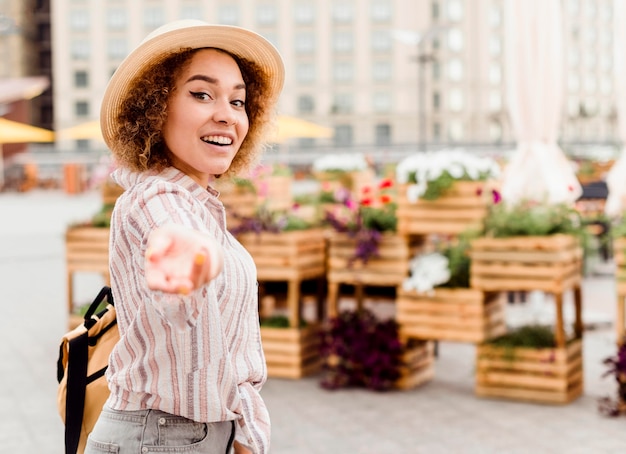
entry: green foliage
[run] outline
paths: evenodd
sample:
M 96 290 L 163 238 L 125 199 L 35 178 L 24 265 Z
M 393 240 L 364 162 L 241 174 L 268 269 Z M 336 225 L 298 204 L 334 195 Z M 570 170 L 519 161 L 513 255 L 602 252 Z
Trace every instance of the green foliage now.
M 94 227 L 99 227 L 106 228 L 110 227 L 111 217 L 114 206 L 114 204 L 104 204 L 99 212 L 96 213 L 91 219 L 91 225 Z
M 450 272 L 450 279 L 444 284 L 437 286 L 447 288 L 470 288 L 470 258 L 469 254 L 470 244 L 469 239 L 461 236 L 456 242 L 448 244 L 438 251 L 448 259 L 448 265 Z
M 274 176 L 291 176 L 294 174 L 293 173 L 290 167 L 284 164 L 274 164 L 272 167 L 272 173 L 270 173 Z
M 611 225 L 611 235 L 615 238 L 621 238 L 626 237 L 626 212 L 622 217 Z
M 533 348 L 552 348 L 556 347 L 556 343 L 552 327 L 541 325 L 526 325 L 513 330 L 508 333 L 493 339 L 487 341 L 488 344 L 500 347 L 505 347 L 512 348 L 516 347 Z
M 233 184 L 237 187 L 242 189 L 246 189 L 253 193 L 257 192 L 255 184 L 252 180 L 245 178 L 237 177 L 233 177 L 232 180 Z
M 585 230 L 579 213 L 571 206 L 564 204 L 555 204 L 551 205 L 524 201 L 513 205 L 504 203 L 495 204 L 490 206 L 488 214 L 484 220 L 484 235 L 499 238 L 515 236 L 543 236 L 561 233 L 565 234 L 582 235 Z
M 380 207 L 364 206 L 360 207 L 363 225 L 366 228 L 376 230 L 380 232 L 391 231 L 396 231 L 397 223 L 397 219 L 396 212 L 397 204 L 393 203 L 389 203 Z
M 279 328 L 289 328 L 289 320 L 287 316 L 281 315 L 276 315 L 268 317 L 262 318 L 260 321 L 260 326 L 264 327 Z M 305 320 L 301 319 L 299 328 L 307 327 L 307 323 Z
M 490 176 L 490 172 L 480 172 L 479 177 L 476 179 L 469 176 L 466 171 L 461 177 L 454 177 L 445 169 L 437 178 L 427 181 L 426 190 L 420 197 L 421 199 L 428 200 L 435 200 L 442 196 L 458 181 L 485 181 Z M 416 183 L 416 172 L 410 172 L 408 183 Z

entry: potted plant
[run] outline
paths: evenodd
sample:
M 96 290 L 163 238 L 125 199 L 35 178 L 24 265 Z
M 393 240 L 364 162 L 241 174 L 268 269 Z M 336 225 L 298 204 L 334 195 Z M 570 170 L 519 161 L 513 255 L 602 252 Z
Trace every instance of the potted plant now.
M 248 251 L 256 264 L 260 293 L 261 309 L 267 299 L 264 288 L 270 283 L 283 282 L 287 284 L 286 315 L 276 315 L 270 310 L 261 310 L 261 333 L 264 351 L 266 358 L 269 377 L 298 378 L 317 372 L 321 364 L 319 349 L 319 335 L 321 327 L 321 316 L 322 294 L 318 292 L 318 320 L 314 323 L 304 323 L 302 316 L 303 299 L 301 293 L 303 281 L 316 280 L 318 288 L 322 288 L 325 272 L 326 247 L 324 230 L 317 225 L 301 218 L 297 214 L 297 207 L 291 210 L 271 211 L 264 205 L 260 205 L 253 216 L 237 216 L 238 224 L 230 230 Z
M 586 232 L 575 209 L 568 205 L 523 201 L 516 203 L 493 205 L 484 220 L 481 235 L 471 241 L 470 255 L 471 259 L 470 280 L 471 287 L 487 291 L 526 291 L 539 290 L 553 295 L 556 312 L 555 324 L 552 328 L 555 346 L 548 348 L 539 348 L 523 346 L 503 347 L 486 342 L 477 346 L 477 376 L 476 393 L 481 396 L 537 401 L 548 403 L 567 403 L 579 396 L 583 389 L 582 350 L 582 296 L 581 292 L 583 245 Z M 567 336 L 563 320 L 563 295 L 569 291 L 573 291 L 575 310 L 573 336 Z
M 363 387 L 370 390 L 383 391 L 391 389 L 406 389 L 414 387 L 432 378 L 434 373 L 433 364 L 433 347 L 431 342 L 413 342 L 409 345 L 404 344 L 399 340 L 398 325 L 393 319 L 381 320 L 369 310 L 363 309 L 355 311 L 345 311 L 329 320 L 328 326 L 324 331 L 322 354 L 325 360 L 321 386 L 327 389 L 336 389 L 348 387 Z
M 421 244 L 422 238 L 400 236 L 396 232 L 396 206 L 394 197 L 395 189 L 391 180 L 387 179 L 379 182 L 377 186 L 364 188 L 359 199 L 354 199 L 352 194 L 346 192 L 343 203 L 332 210 L 326 212 L 326 221 L 330 228 L 328 238 L 328 313 L 331 317 L 337 314 L 337 306 L 340 284 L 355 285 L 357 292 L 357 303 L 362 304 L 362 287 L 366 285 L 388 287 L 394 288 L 402 282 L 407 275 L 409 258 L 413 256 L 417 248 Z
M 361 193 L 362 189 L 373 184 L 375 176 L 370 164 L 365 156 L 361 153 L 340 153 L 338 154 L 328 154 L 315 159 L 312 165 L 312 173 L 316 180 L 322 182 L 323 189 L 331 191 L 340 188 L 344 188 L 357 195 Z
M 626 412 L 626 337 L 622 335 L 616 354 L 613 356 L 605 358 L 603 362 L 607 367 L 603 377 L 612 376 L 616 383 L 617 387 L 617 398 L 613 399 L 609 397 L 604 397 L 599 400 L 599 411 L 604 415 L 613 417 L 618 416 Z
M 462 237 L 453 241 L 440 244 L 435 252 L 415 255 L 410 264 L 410 275 L 397 290 L 396 307 L 396 319 L 400 326 L 402 336 L 409 338 L 478 343 L 502 334 L 506 331 L 504 300 L 500 292 L 487 292 L 469 287 L 470 264 L 469 249 L 469 239 Z
M 496 179 L 500 176 L 500 168 L 496 161 L 490 158 L 478 156 L 462 150 L 441 150 L 436 152 L 424 152 L 411 155 L 399 162 L 396 168 L 396 179 L 399 185 L 398 196 L 398 232 L 414 234 L 457 234 L 479 225 L 494 197 L 498 198 Z

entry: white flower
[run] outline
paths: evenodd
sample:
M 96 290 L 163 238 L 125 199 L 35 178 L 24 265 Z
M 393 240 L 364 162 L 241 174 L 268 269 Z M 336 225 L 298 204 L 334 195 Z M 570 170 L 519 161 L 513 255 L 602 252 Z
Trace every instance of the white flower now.
M 437 286 L 446 283 L 450 278 L 449 261 L 444 255 L 434 252 L 415 256 L 410 262 L 410 277 L 405 279 L 402 286 L 406 290 L 414 290 L 421 293 L 431 291 Z
M 342 154 L 327 154 L 314 160 L 312 167 L 314 171 L 345 171 L 343 172 L 364 170 L 368 168 L 368 165 L 364 155 L 360 153 L 346 153 Z

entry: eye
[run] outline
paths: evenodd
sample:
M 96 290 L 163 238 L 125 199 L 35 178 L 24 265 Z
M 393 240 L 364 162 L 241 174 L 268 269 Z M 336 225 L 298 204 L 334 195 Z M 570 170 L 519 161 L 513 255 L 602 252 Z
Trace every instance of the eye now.
M 241 100 L 235 100 L 230 103 L 233 104 L 235 106 L 240 108 L 245 106 L 245 101 Z
M 211 99 L 210 95 L 208 93 L 202 92 L 196 92 L 190 91 L 190 94 L 195 98 L 199 100 L 206 101 Z

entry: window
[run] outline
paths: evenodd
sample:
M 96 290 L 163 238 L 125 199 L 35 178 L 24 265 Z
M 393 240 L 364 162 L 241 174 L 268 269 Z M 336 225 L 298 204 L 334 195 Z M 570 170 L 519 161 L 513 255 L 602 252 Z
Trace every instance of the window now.
M 579 11 L 579 0 L 569 0 L 566 2 L 567 8 L 568 6 L 568 11 L 570 15 L 574 16 L 578 15 Z
M 85 101 L 77 101 L 75 104 L 75 115 L 78 117 L 85 117 L 89 115 L 89 104 Z
M 612 68 L 612 57 L 606 54 L 602 54 L 600 58 L 600 68 L 604 71 L 610 71 Z
M 500 123 L 496 121 L 492 121 L 489 125 L 489 137 L 491 141 L 498 142 L 502 140 L 502 127 Z
M 202 7 L 193 5 L 185 5 L 181 7 L 180 14 L 180 19 L 203 19 L 203 12 Z
M 389 1 L 381 0 L 373 0 L 371 3 L 371 18 L 373 22 L 389 22 L 392 18 L 392 6 Z
M 386 81 L 390 81 L 392 77 L 392 67 L 390 61 L 376 61 L 373 63 L 372 74 L 373 80 L 380 82 Z
M 315 12 L 314 3 L 298 3 L 294 5 L 294 19 L 297 24 L 313 24 L 315 17 Z
M 449 80 L 454 81 L 461 81 L 463 78 L 463 62 L 459 59 L 451 59 L 448 63 L 448 76 Z
M 118 8 L 117 8 L 107 10 L 107 25 L 109 30 L 120 30 L 125 28 L 127 24 L 127 20 L 126 11 Z
M 501 80 L 501 67 L 500 65 L 496 63 L 492 63 L 490 66 L 489 71 L 489 82 L 494 85 L 496 85 L 500 84 Z
M 378 113 L 385 113 L 391 111 L 392 99 L 390 93 L 384 92 L 375 92 L 372 99 L 373 110 Z
M 315 69 L 313 63 L 302 63 L 297 65 L 296 72 L 296 77 L 299 83 L 312 83 L 315 79 Z
M 489 14 L 489 22 L 491 27 L 496 28 L 500 26 L 502 22 L 502 15 L 501 11 L 499 7 L 494 6 L 490 9 Z
M 277 12 L 276 5 L 270 4 L 262 4 L 257 6 L 257 23 L 260 25 L 272 25 L 276 23 L 278 14 Z
M 87 71 L 86 71 L 78 70 L 80 71 L 75 71 L 74 76 L 74 86 L 78 88 L 84 87 L 88 87 L 88 75 Z
M 441 124 L 438 122 L 434 122 L 433 124 L 433 128 L 432 132 L 433 138 L 437 142 L 441 140 Z
M 220 24 L 229 25 L 238 25 L 239 21 L 239 14 L 237 5 L 228 4 L 224 4 L 219 6 L 218 11 L 218 20 Z
M 577 67 L 579 66 L 580 58 L 580 54 L 578 50 L 576 49 L 570 49 L 568 57 L 569 66 L 572 67 Z
M 567 109 L 568 115 L 572 118 L 576 118 L 579 116 L 580 110 L 580 106 L 579 102 L 575 97 L 574 99 L 573 97 L 568 99 L 567 105 Z
M 86 10 L 73 10 L 70 14 L 70 26 L 72 30 L 79 31 L 88 30 L 90 26 L 89 19 L 89 12 Z
M 455 112 L 459 112 L 463 110 L 464 104 L 464 99 L 462 91 L 459 89 L 450 89 L 448 96 L 448 106 L 451 111 Z
M 371 37 L 371 42 L 372 50 L 379 52 L 387 52 L 391 50 L 392 46 L 392 41 L 391 36 L 388 30 L 373 30 Z
M 354 102 L 352 94 L 348 93 L 339 93 L 334 95 L 333 104 L 333 108 L 332 106 L 333 113 L 344 114 L 348 114 L 353 112 L 353 108 Z
M 448 35 L 448 48 L 452 51 L 458 52 L 463 50 L 464 45 L 463 34 L 461 30 L 456 28 L 449 30 Z
M 148 7 L 144 9 L 143 16 L 143 22 L 144 26 L 148 29 L 154 29 L 159 27 L 165 23 L 165 15 L 163 9 L 159 7 Z
M 81 40 L 76 40 L 71 43 L 71 54 L 74 59 L 79 60 L 87 60 L 90 55 L 90 46 L 88 41 L 84 39 L 79 39 Z
M 433 110 L 438 112 L 441 106 L 441 97 L 439 92 L 438 91 L 434 91 L 432 97 L 432 102 Z
M 335 81 L 340 82 L 349 82 L 353 80 L 353 66 L 351 62 L 337 62 L 333 68 L 333 77 Z
M 575 93 L 579 91 L 580 89 L 580 79 L 577 73 L 570 73 L 568 77 L 568 90 Z
M 346 1 L 333 1 L 332 4 L 332 17 L 335 22 L 342 23 L 348 23 L 352 21 L 353 17 L 353 11 L 352 4 Z
M 495 90 L 490 92 L 489 97 L 489 110 L 492 112 L 500 112 L 502 109 L 502 96 L 500 92 Z
M 612 90 L 612 78 L 609 76 L 602 76 L 600 79 L 600 90 L 602 94 L 610 94 Z
M 294 42 L 295 49 L 298 54 L 309 54 L 314 52 L 316 43 L 314 34 L 311 32 L 297 32 L 295 36 L 295 44 Z
M 434 0 L 431 4 L 431 17 L 435 22 L 439 19 L 440 13 L 440 9 L 438 1 Z
M 391 126 L 388 124 L 377 124 L 375 127 L 375 141 L 376 145 L 381 145 L 383 146 L 391 144 Z
M 448 136 L 450 140 L 455 141 L 459 141 L 463 139 L 464 131 L 462 122 L 459 120 L 453 120 L 449 122 L 448 132 Z
M 587 75 L 584 82 L 585 84 L 585 90 L 588 94 L 592 94 L 596 93 L 597 87 L 597 80 L 595 76 L 593 75 Z
M 463 5 L 461 0 L 448 0 L 447 5 L 447 15 L 449 20 L 453 22 L 460 22 L 463 18 Z
M 314 113 L 315 108 L 315 104 L 313 96 L 308 95 L 302 95 L 298 97 L 298 112 L 301 114 L 307 114 Z
M 353 36 L 351 32 L 342 31 L 338 31 L 333 34 L 333 51 L 340 53 L 351 52 L 353 49 Z
M 107 42 L 107 54 L 110 58 L 115 59 L 123 59 L 128 53 L 127 44 L 127 40 L 122 38 L 110 38 Z
M 352 144 L 353 140 L 353 129 L 351 125 L 335 125 L 334 142 L 335 146 L 348 146 Z

